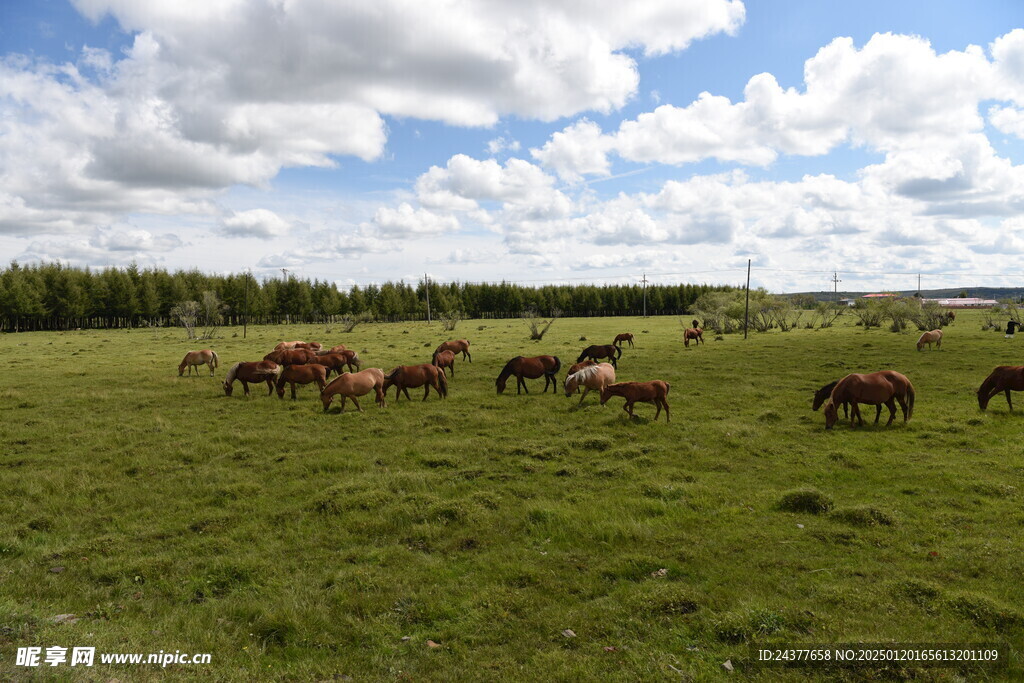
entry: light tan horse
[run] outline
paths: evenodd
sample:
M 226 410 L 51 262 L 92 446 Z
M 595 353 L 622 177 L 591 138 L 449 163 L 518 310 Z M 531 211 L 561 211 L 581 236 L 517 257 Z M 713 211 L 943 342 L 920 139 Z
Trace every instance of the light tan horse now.
M 214 376 L 214 371 L 219 365 L 219 358 L 215 352 L 206 348 L 205 350 L 191 351 L 187 352 L 185 356 L 179 365 L 178 370 L 181 377 L 184 373 L 187 366 L 190 377 L 195 366 L 197 377 L 199 373 L 198 366 L 204 365 L 208 365 L 210 369 L 210 377 Z
M 341 405 L 341 412 L 344 412 L 345 399 L 351 398 L 359 412 L 363 412 L 356 398 L 375 391 L 376 403 L 382 408 L 386 407 L 385 397 L 383 392 L 384 376 L 383 370 L 379 368 L 369 368 L 358 372 L 342 374 L 329 383 L 320 393 L 325 413 L 329 410 L 332 401 L 336 395 L 342 396 Z
M 581 385 L 585 388 L 578 404 L 580 406 L 589 391 L 594 390 L 600 393 L 606 386 L 615 382 L 615 370 L 610 363 L 601 363 L 583 368 L 577 372 L 569 374 L 564 383 L 565 394 L 568 398 Z
M 316 352 L 320 351 L 323 345 L 317 342 L 291 341 L 286 342 L 281 342 L 276 345 L 274 351 L 285 350 L 304 349 Z
M 943 333 L 940 329 L 936 329 L 923 333 L 917 342 L 917 350 L 919 351 L 923 350 L 924 345 L 927 344 L 930 351 L 932 343 L 935 343 L 937 349 L 941 350 L 941 346 Z

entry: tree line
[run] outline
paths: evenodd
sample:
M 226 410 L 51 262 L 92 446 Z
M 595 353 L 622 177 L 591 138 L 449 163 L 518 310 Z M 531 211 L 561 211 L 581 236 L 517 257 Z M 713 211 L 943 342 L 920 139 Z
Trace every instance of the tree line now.
M 258 279 L 249 274 L 212 275 L 193 270 L 140 269 L 136 266 L 95 270 L 50 263 L 23 265 L 13 262 L 0 273 L 0 331 L 10 331 L 157 326 L 174 324 L 173 309 L 187 302 L 209 301 L 211 292 L 217 296 L 222 324 L 322 323 L 350 315 L 379 321 L 426 320 L 428 295 L 433 316 L 448 312 L 470 318 L 516 318 L 528 310 L 542 316 L 617 316 L 642 314 L 645 294 L 648 315 L 683 314 L 701 295 L 714 291 L 737 291 L 737 287 L 683 284 L 636 285 L 547 285 L 532 287 L 510 282 L 488 283 L 388 282 L 341 290 L 332 282 L 291 277 Z

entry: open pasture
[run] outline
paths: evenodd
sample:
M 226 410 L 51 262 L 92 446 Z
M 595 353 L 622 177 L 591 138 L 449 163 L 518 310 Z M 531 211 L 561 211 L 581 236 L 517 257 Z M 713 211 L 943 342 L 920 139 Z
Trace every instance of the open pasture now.
M 346 334 L 313 325 L 223 330 L 219 339 L 190 343 L 178 329 L 0 335 L 0 492 L 0 677 L 12 676 L 17 646 L 95 646 L 98 652 L 209 652 L 212 665 L 167 668 L 213 680 L 320 680 L 348 674 L 359 680 L 640 680 L 717 679 L 727 659 L 747 678 L 774 680 L 824 676 L 823 669 L 752 669 L 748 645 L 778 642 L 1010 642 L 1020 658 L 1024 629 L 1021 476 L 1024 472 L 1024 412 L 1009 413 L 1001 394 L 981 413 L 974 392 L 994 366 L 1024 364 L 1024 341 L 980 330 L 980 318 L 965 312 L 946 330 L 941 351 L 916 351 L 917 332 L 863 331 L 847 315 L 832 329 L 734 335 L 685 348 L 677 318 L 559 319 L 541 342 L 531 342 L 520 320 L 463 321 L 453 334 L 423 323 L 365 324 Z M 469 338 L 473 362 L 457 357 L 447 399 L 393 401 L 381 411 L 368 396 L 362 412 L 324 413 L 314 385 L 299 386 L 296 401 L 266 395 L 264 384 L 226 398 L 220 382 L 233 362 L 259 360 L 281 340 L 301 339 L 356 349 L 365 368 L 427 363 L 441 340 Z M 849 373 L 894 369 L 910 377 L 918 393 L 910 424 L 870 424 L 854 429 L 844 420 L 826 432 L 822 413 L 810 411 L 814 390 Z M 579 401 L 560 390 L 565 371 L 585 346 L 608 343 L 621 331 L 635 335 L 618 360 L 617 381 L 667 380 L 673 421 L 653 421 L 654 405 L 636 404 L 637 420 L 627 420 L 620 399 Z M 527 380 L 530 395 L 496 394 L 494 380 L 508 358 L 553 354 L 563 361 L 558 394 L 542 394 L 543 380 Z M 164 678 L 158 666 L 98 666 L 61 672 L 96 680 Z M 215 376 L 177 377 L 184 351 L 212 347 L 221 359 Z M 951 670 L 909 667 L 874 673 L 948 681 Z M 1020 659 L 1005 670 L 972 671 L 970 680 L 1024 676 Z M 77 624 L 54 624 L 52 616 L 77 614 Z

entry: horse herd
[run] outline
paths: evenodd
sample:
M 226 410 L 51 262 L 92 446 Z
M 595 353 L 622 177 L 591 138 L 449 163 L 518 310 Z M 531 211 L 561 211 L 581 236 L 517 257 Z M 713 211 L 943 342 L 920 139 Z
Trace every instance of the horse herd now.
M 357 398 L 373 392 L 378 406 L 386 407 L 386 391 L 395 386 L 396 402 L 403 393 L 411 400 L 408 389 L 423 387 L 425 401 L 433 388 L 440 398 L 448 397 L 447 370 L 454 379 L 457 354 L 472 363 L 469 340 L 444 341 L 433 353 L 430 363 L 397 366 L 387 373 L 378 368 L 362 369 L 358 354 L 342 345 L 325 349 L 319 342 L 281 342 L 260 361 L 235 363 L 228 371 L 222 386 L 227 396 L 231 396 L 235 380 L 241 382 L 245 395 L 250 396 L 249 383 L 266 383 L 269 395 L 275 391 L 283 399 L 286 385 L 290 385 L 292 399 L 296 399 L 296 385 L 317 384 L 324 410 L 328 411 L 335 397 L 340 396 L 342 413 L 349 398 L 361 413 Z M 655 421 L 663 408 L 670 421 L 667 397 L 671 385 L 664 381 L 616 382 L 617 363 L 625 343 L 633 348 L 633 334 L 617 334 L 612 344 L 587 346 L 569 369 L 562 386 L 567 397 L 582 390 L 579 406 L 591 390 L 599 393 L 601 406 L 614 396 L 626 399 L 622 409 L 633 418 L 635 402 L 644 402 L 656 406 Z M 811 408 L 816 411 L 824 405 L 826 430 L 837 424 L 839 406 L 853 426 L 865 424 L 859 406 L 863 404 L 876 407 L 875 424 L 879 422 L 882 406 L 889 408 L 888 427 L 895 420 L 897 403 L 906 423 L 913 414 L 915 391 L 910 379 L 898 372 L 887 370 L 865 374 L 850 374 L 817 390 Z M 529 392 L 525 379 L 545 379 L 544 393 L 557 391 L 561 360 L 556 356 L 545 355 L 530 357 L 518 356 L 507 361 L 494 383 L 498 394 L 505 392 L 509 378 L 516 377 L 516 393 Z M 1010 410 L 1014 410 L 1010 391 L 1024 391 L 1024 366 L 999 366 L 986 378 L 976 393 L 979 406 L 984 411 L 992 397 L 1004 392 Z M 207 364 L 212 377 L 220 362 L 216 351 L 189 351 L 179 366 L 179 376 Z M 941 351 L 942 330 L 933 330 L 922 334 L 916 343 L 919 351 L 934 344 Z M 695 319 L 691 328 L 684 330 L 683 341 L 703 342 L 701 327 Z M 338 376 L 328 383 L 332 371 Z
M 360 369 L 361 362 L 357 353 L 340 345 L 326 349 L 320 343 L 299 341 L 281 342 L 260 361 L 237 362 L 228 369 L 223 385 L 225 395 L 232 396 L 234 381 L 240 381 L 246 396 L 250 395 L 249 384 L 266 383 L 269 395 L 276 390 L 279 397 L 284 398 L 286 384 L 290 386 L 291 398 L 296 399 L 296 385 L 316 384 L 325 411 L 329 410 L 334 398 L 340 396 L 342 413 L 349 398 L 361 413 L 357 398 L 373 392 L 378 406 L 386 408 L 386 394 L 391 387 L 395 387 L 396 402 L 403 394 L 411 400 L 409 389 L 424 387 L 423 401 L 427 399 L 432 388 L 441 399 L 448 396 L 448 371 L 454 379 L 456 357 L 472 362 L 469 340 L 444 341 L 433 353 L 430 363 L 397 366 L 387 373 L 378 368 Z M 669 383 L 659 380 L 644 382 L 616 382 L 617 361 L 622 355 L 621 343 L 633 346 L 633 334 L 625 333 L 617 335 L 612 344 L 588 346 L 582 352 L 562 383 L 567 397 L 583 388 L 580 404 L 591 390 L 598 392 L 603 406 L 612 396 L 626 399 L 623 408 L 632 418 L 636 402 L 652 403 L 656 408 L 655 421 L 663 408 L 669 421 L 670 416 L 667 398 Z M 545 377 L 544 393 L 550 387 L 557 393 L 558 381 L 556 375 L 563 365 L 558 357 L 545 355 L 532 357 L 517 356 L 506 363 L 495 381 L 497 394 L 503 393 L 510 377 L 515 376 L 517 393 L 529 392 L 525 380 Z M 220 362 L 215 351 L 206 349 L 187 353 L 179 366 L 179 377 L 206 364 L 212 377 Z M 332 372 L 338 373 L 333 381 L 328 382 Z

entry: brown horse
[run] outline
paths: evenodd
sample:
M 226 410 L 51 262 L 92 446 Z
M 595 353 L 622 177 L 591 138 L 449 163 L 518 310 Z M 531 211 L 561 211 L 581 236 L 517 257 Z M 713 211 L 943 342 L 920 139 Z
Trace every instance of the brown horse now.
M 391 386 L 396 386 L 396 403 L 403 391 L 408 399 L 412 400 L 407 389 L 424 386 L 425 390 L 423 401 L 427 399 L 431 386 L 435 389 L 441 399 L 447 397 L 448 390 L 446 377 L 443 370 L 431 364 L 422 364 L 413 366 L 399 366 L 390 371 L 384 378 L 383 390 L 385 394 Z
M 580 406 L 589 391 L 594 390 L 600 393 L 606 386 L 615 382 L 615 371 L 612 365 L 607 363 L 602 363 L 589 366 L 567 376 L 564 384 L 565 396 L 570 396 L 577 391 L 580 384 L 585 388 L 578 404 Z
M 455 352 L 448 350 L 445 351 L 435 352 L 432 359 L 432 364 L 442 369 L 446 368 L 450 368 L 452 379 L 454 376 L 454 368 Z
M 345 350 L 346 350 L 346 346 L 344 344 L 340 344 L 327 349 L 320 348 L 317 352 L 318 355 L 325 355 L 329 353 L 333 354 L 336 353 L 340 353 Z
M 684 346 L 688 347 L 690 340 L 695 340 L 698 346 L 704 342 L 702 334 L 703 328 L 697 327 L 684 330 L 683 336 Z
M 456 353 L 462 352 L 463 361 L 468 359 L 471 363 L 471 355 L 469 351 L 470 342 L 464 338 L 460 340 L 447 341 L 438 346 L 434 353 L 438 353 L 447 350 Z
M 283 349 L 273 351 L 264 356 L 264 360 L 268 360 L 276 363 L 279 365 L 302 365 L 316 360 L 316 353 L 305 349 L 297 349 L 287 350 Z
M 597 361 L 603 358 L 608 358 L 613 366 L 617 368 L 616 358 L 620 358 L 622 352 L 621 348 L 613 344 L 609 345 L 592 345 L 584 349 L 581 353 L 576 362 L 578 363 L 586 359 Z
M 387 407 L 383 387 L 385 381 L 383 369 L 375 368 L 369 368 L 359 372 L 343 374 L 336 378 L 322 390 L 320 395 L 324 408 L 324 412 L 328 411 L 335 396 L 341 395 L 341 412 L 343 412 L 346 399 L 350 398 L 359 412 L 363 412 L 357 400 L 357 396 L 363 396 L 374 390 L 377 404 L 382 408 Z
M 1013 411 L 1010 391 L 1024 391 L 1024 366 L 997 366 L 984 381 L 976 393 L 980 410 L 985 411 L 991 398 L 1001 392 L 1005 392 L 1009 410 Z
M 917 342 L 917 350 L 919 351 L 923 350 L 924 345 L 927 344 L 930 351 L 932 343 L 935 343 L 937 349 L 941 350 L 941 346 L 943 333 L 940 329 L 936 329 L 923 333 Z
M 670 387 L 669 383 L 661 380 L 643 382 L 624 382 L 606 385 L 601 392 L 601 406 L 614 396 L 622 397 L 626 400 L 623 408 L 631 418 L 634 417 L 633 408 L 634 403 L 639 402 L 652 403 L 657 409 L 655 418 L 656 422 L 663 407 L 666 413 L 666 421 L 670 422 L 670 413 L 667 398 Z
M 296 384 L 303 384 L 316 383 L 321 391 L 325 388 L 327 368 L 317 364 L 305 364 L 303 365 L 290 365 L 284 367 L 277 380 L 277 393 L 280 398 L 284 398 L 284 387 L 286 383 L 291 385 L 291 399 L 296 400 Z
M 316 342 L 290 341 L 288 342 L 281 342 L 276 345 L 274 350 L 288 350 L 301 349 L 310 350 L 315 352 L 322 349 L 322 344 Z
M 346 366 L 346 358 L 340 354 L 335 354 L 327 353 L 318 355 L 309 362 L 326 367 L 327 372 L 326 375 L 328 378 L 333 370 L 337 374 L 342 374 Z
M 275 380 L 281 367 L 270 361 L 261 361 L 257 362 L 240 362 L 233 365 L 228 371 L 223 385 L 226 395 L 230 397 L 233 392 L 233 384 L 236 379 L 240 381 L 243 387 L 245 397 L 250 395 L 248 383 L 266 382 L 268 389 L 268 396 L 273 392 Z
M 197 377 L 199 373 L 198 366 L 204 365 L 208 365 L 210 369 L 210 377 L 214 376 L 214 369 L 219 366 L 219 358 L 215 352 L 206 348 L 205 350 L 193 351 L 187 352 L 178 367 L 179 377 L 184 374 L 186 367 L 188 368 L 189 376 L 191 376 L 193 367 L 195 367 Z
M 553 393 L 557 394 L 557 380 L 555 376 L 561 367 L 560 359 L 554 356 L 547 356 L 527 357 L 517 356 L 506 363 L 495 382 L 498 394 L 504 393 L 507 383 L 507 379 L 514 374 L 517 380 L 517 396 L 522 389 L 529 393 L 523 378 L 534 379 L 544 376 L 546 381 L 544 391 L 551 385 Z
M 876 424 L 880 413 L 880 407 L 883 403 L 890 409 L 890 416 L 886 426 L 891 425 L 896 415 L 895 403 L 899 403 L 906 423 L 912 415 L 915 398 L 915 392 L 910 380 L 900 373 L 893 371 L 881 371 L 867 374 L 850 374 L 840 380 L 832 390 L 829 403 L 825 407 L 826 429 L 831 429 L 838 420 L 837 405 L 848 401 L 851 405 L 851 426 L 864 425 L 858 403 L 879 406 L 876 416 Z
M 832 391 L 839 381 L 834 381 L 820 388 L 815 394 L 812 405 L 812 410 L 817 411 L 830 397 Z M 844 418 L 849 418 L 849 403 L 845 402 L 842 404 L 844 412 Z M 875 407 L 880 415 L 881 405 Z M 876 414 L 876 422 L 878 416 Z
M 633 335 L 630 333 L 621 333 L 616 336 L 613 342 L 614 345 L 619 346 L 621 345 L 621 342 L 627 342 L 632 349 L 634 346 Z

